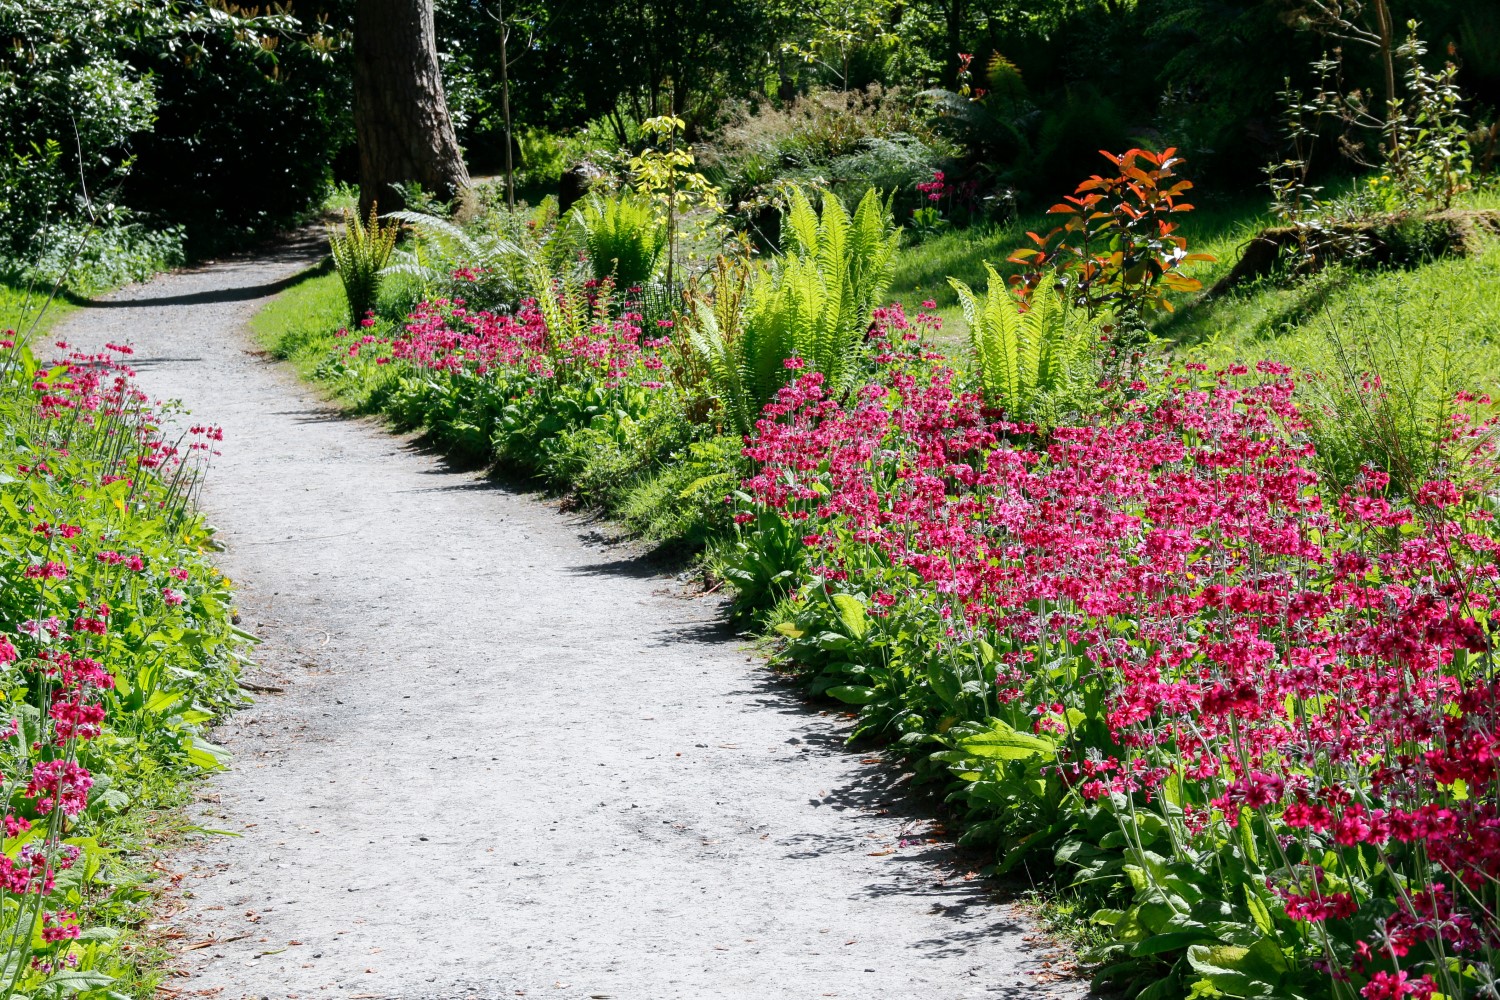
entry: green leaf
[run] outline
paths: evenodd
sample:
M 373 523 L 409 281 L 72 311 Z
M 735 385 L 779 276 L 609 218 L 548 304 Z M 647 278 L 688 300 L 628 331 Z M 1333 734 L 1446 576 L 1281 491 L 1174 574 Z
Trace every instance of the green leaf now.
M 870 687 L 851 685 L 842 685 L 827 689 L 827 694 L 843 702 L 850 704 L 862 705 L 874 700 L 877 696 L 876 689 Z
M 1196 944 L 1189 947 L 1186 955 L 1189 965 L 1216 989 L 1233 997 L 1252 997 L 1274 995 L 1272 989 L 1290 967 L 1281 951 L 1271 938 L 1260 938 L 1250 947 L 1226 944 Z
M 1137 956 L 1154 955 L 1177 950 L 1208 940 L 1212 940 L 1213 936 L 1205 929 L 1203 930 L 1176 930 L 1153 934 L 1146 939 L 1137 943 L 1132 947 L 1131 954 Z
M 1006 760 L 1025 760 L 1038 757 L 1054 758 L 1056 753 L 1055 744 L 1038 736 L 1018 731 L 998 720 L 992 720 L 991 731 L 974 735 L 959 741 L 959 746 L 966 752 L 977 757 Z
M 200 738 L 194 737 L 186 752 L 189 762 L 202 769 L 210 771 L 220 769 L 226 765 L 231 756 L 228 751 Z
M 927 678 L 930 687 L 947 708 L 953 706 L 961 691 L 960 681 L 953 674 L 946 665 L 935 661 L 929 665 L 927 671 Z
M 863 638 L 868 628 L 868 620 L 865 607 L 856 597 L 846 594 L 833 594 L 831 600 L 839 612 L 840 620 L 855 639 Z
M 1249 884 L 1242 883 L 1242 888 L 1250 914 L 1257 928 L 1264 934 L 1269 935 L 1273 933 L 1273 926 L 1271 913 L 1265 902 L 1258 895 Z
M 42 988 L 53 991 L 56 996 L 67 996 L 74 995 L 85 990 L 99 988 L 115 983 L 115 978 L 97 971 L 65 970 L 52 974 L 41 984 Z

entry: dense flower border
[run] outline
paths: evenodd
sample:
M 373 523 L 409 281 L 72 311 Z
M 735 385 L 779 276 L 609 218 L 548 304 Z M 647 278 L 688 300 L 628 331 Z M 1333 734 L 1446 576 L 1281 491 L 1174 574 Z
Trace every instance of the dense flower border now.
M 1500 719 L 1490 614 L 1497 592 L 1493 422 L 1461 414 L 1451 428 L 1447 477 L 1423 484 L 1407 502 L 1388 497 L 1386 474 L 1367 468 L 1355 490 L 1330 498 L 1320 488 L 1291 370 L 1269 363 L 1211 374 L 1192 364 L 1117 385 L 1112 407 L 1087 422 L 1042 433 L 989 414 L 942 360 L 897 358 L 846 407 L 827 398 L 815 374 L 781 392 L 746 451 L 758 464 L 739 521 L 763 530 L 768 513 L 800 536 L 807 559 L 793 596 L 806 607 L 784 631 L 817 685 L 862 708 L 863 729 L 927 748 L 967 784 L 958 794 L 1010 864 L 1039 851 L 1102 906 L 1094 920 L 1113 927 L 1112 976 L 1157 984 L 1151 996 L 1487 996 L 1500 940 Z
M 235 701 L 233 661 L 246 637 L 231 625 L 230 586 L 204 556 L 211 536 L 194 512 L 195 493 L 222 432 L 196 424 L 173 440 L 165 436 L 165 413 L 137 388 L 125 360 L 130 348 L 113 345 L 100 354 L 80 353 L 59 342 L 60 361 L 39 367 L 26 346 L 0 341 L 0 417 L 6 432 L 0 447 L 0 773 L 4 791 L 4 852 L 0 856 L 0 997 L 106 992 L 119 975 L 134 975 L 117 942 L 136 905 L 136 886 L 101 843 L 113 819 L 132 807 L 170 800 L 175 783 L 220 763 L 220 753 L 198 735 L 203 723 Z

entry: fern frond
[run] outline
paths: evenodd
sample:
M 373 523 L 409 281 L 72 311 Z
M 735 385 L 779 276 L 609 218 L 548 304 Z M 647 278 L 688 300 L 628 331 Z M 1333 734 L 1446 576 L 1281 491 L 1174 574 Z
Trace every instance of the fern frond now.
M 813 253 L 818 243 L 818 219 L 806 194 L 799 188 L 793 188 L 789 206 L 783 217 L 782 236 L 783 252 L 789 255 L 805 255 Z
M 392 255 L 400 230 L 399 224 L 382 225 L 377 208 L 372 205 L 366 222 L 349 209 L 344 212 L 343 232 L 328 227 L 330 253 L 345 290 L 351 324 L 357 323 L 377 304 L 382 272 Z

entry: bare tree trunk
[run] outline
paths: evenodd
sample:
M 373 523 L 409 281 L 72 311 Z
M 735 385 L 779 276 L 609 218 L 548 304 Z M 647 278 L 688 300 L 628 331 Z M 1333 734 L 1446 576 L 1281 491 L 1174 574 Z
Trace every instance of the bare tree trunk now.
M 354 45 L 354 115 L 360 160 L 361 214 L 377 201 L 386 209 L 401 208 L 394 184 L 416 182 L 442 200 L 453 200 L 462 215 L 471 204 L 470 182 L 447 107 L 437 58 L 432 0 L 357 0 Z
M 947 46 L 948 50 L 946 54 L 949 89 L 957 91 L 959 84 L 960 50 L 962 46 L 962 31 L 964 23 L 965 10 L 963 0 L 951 0 L 944 7 Z

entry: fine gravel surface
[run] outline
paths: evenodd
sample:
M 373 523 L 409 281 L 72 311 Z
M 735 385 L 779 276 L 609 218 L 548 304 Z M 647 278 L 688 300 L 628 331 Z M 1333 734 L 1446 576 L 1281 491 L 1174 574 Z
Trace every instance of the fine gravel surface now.
M 194 821 L 237 836 L 201 838 L 168 860 L 181 878 L 176 996 L 433 1000 L 525 997 L 682 1000 L 846 997 L 864 1000 L 1078 997 L 1085 987 L 1052 971 L 1063 959 L 970 869 L 980 862 L 953 851 L 879 764 L 843 747 L 848 721 L 803 702 L 724 628 L 716 601 L 689 595 L 596 522 L 473 472 L 458 471 L 371 421 L 347 420 L 252 343 L 246 321 L 321 250 L 307 241 L 268 256 L 213 264 L 126 289 L 70 316 L 58 335 L 82 346 L 131 341 L 144 388 L 158 398 L 183 400 L 196 421 L 223 425 L 225 440 L 205 493 L 205 511 L 227 547 L 220 564 L 241 589 L 242 624 L 265 640 L 246 683 L 256 700 L 216 732 L 235 762 L 200 788 Z

